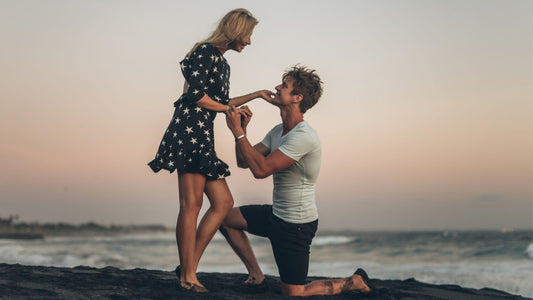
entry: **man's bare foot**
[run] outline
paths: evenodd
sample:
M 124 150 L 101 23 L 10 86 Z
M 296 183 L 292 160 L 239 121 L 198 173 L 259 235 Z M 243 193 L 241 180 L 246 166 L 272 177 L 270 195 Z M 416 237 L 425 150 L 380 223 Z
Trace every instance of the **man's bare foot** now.
M 363 279 L 360 275 L 355 274 L 351 276 L 352 282 L 352 290 L 356 290 L 361 292 L 364 293 L 369 293 L 372 291 L 370 287 L 366 284 L 365 283 Z
M 356 280 L 360 282 L 358 286 L 361 287 L 358 290 L 363 293 L 370 294 L 374 294 L 378 293 L 376 288 L 371 281 L 367 274 L 363 269 L 360 268 L 356 270 L 352 276 L 352 277 L 357 276 Z

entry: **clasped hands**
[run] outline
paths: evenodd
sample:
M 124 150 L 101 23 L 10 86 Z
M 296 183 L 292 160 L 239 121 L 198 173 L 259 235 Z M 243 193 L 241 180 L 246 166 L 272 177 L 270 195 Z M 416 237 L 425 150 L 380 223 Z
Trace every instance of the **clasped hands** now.
M 238 108 L 234 106 L 229 106 L 229 108 L 226 112 L 226 123 L 228 127 L 232 132 L 235 137 L 241 136 L 241 135 L 245 134 L 247 125 L 250 121 L 253 114 L 252 113 L 248 106 L 245 105 Z

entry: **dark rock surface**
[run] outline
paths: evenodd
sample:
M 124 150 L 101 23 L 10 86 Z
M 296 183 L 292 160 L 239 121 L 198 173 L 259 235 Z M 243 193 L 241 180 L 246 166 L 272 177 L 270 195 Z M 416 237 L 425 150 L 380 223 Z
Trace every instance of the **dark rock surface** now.
M 0 299 L 7 299 L 237 299 L 296 299 L 292 297 L 282 297 L 281 292 L 279 277 L 267 276 L 267 289 L 262 291 L 246 290 L 240 285 L 246 278 L 246 274 L 222 273 L 199 273 L 198 278 L 211 291 L 206 294 L 194 294 L 180 289 L 175 276 L 173 272 L 141 269 L 123 270 L 111 267 L 99 269 L 87 267 L 65 268 L 0 264 Z M 413 279 L 403 280 L 373 280 L 374 284 L 379 288 L 379 295 L 375 297 L 367 297 L 362 294 L 355 292 L 332 296 L 313 296 L 308 299 L 469 299 L 529 299 L 493 289 L 475 289 L 465 288 L 455 285 L 436 285 L 419 282 Z M 310 280 L 323 279 L 322 277 L 309 277 Z

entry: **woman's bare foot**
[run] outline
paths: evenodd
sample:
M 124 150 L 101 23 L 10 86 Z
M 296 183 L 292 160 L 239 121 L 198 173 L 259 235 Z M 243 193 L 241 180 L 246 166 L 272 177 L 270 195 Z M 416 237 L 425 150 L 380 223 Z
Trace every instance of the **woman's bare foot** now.
M 195 282 L 191 282 L 183 281 L 180 280 L 180 286 L 184 289 L 192 292 L 199 293 L 204 293 L 208 292 L 207 287 L 206 289 L 199 281 Z
M 248 279 L 247 279 L 242 283 L 245 285 L 259 285 L 263 283 L 265 279 L 264 275 L 259 276 L 255 276 L 249 275 Z

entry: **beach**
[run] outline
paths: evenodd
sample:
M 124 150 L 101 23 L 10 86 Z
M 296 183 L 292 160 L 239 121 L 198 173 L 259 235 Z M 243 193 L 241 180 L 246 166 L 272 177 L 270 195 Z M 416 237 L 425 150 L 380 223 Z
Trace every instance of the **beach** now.
M 420 282 L 437 285 L 456 285 L 479 290 L 486 287 L 525 297 L 533 297 L 533 255 L 532 232 L 528 230 L 511 232 L 489 231 L 376 232 L 349 232 L 343 231 L 319 232 L 312 242 L 309 269 L 309 276 L 322 277 L 343 277 L 351 275 L 356 268 L 364 268 L 371 277 L 383 280 L 396 280 L 400 282 L 413 278 Z M 67 235 L 63 232 L 57 235 L 50 233 L 45 235 L 43 239 L 27 240 L 0 240 L 0 263 L 40 266 L 73 268 L 80 265 L 96 268 L 114 267 L 120 269 L 144 269 L 170 272 L 178 265 L 177 249 L 173 230 L 162 232 L 115 234 L 85 231 Z M 246 269 L 221 235 L 217 234 L 208 246 L 200 262 L 198 272 L 208 274 L 246 274 Z M 263 272 L 268 275 L 279 276 L 268 240 L 251 236 L 252 245 Z
M 290 299 L 281 295 L 279 278 L 274 276 L 267 276 L 267 288 L 263 290 L 244 289 L 241 283 L 246 278 L 246 274 L 233 273 L 199 273 L 198 277 L 210 291 L 205 294 L 195 294 L 179 289 L 174 272 L 142 269 L 134 269 L 124 270 L 112 267 L 100 268 L 83 267 L 65 268 L 34 266 L 27 266 L 16 264 L 0 264 L 0 298 L 5 299 L 232 299 L 236 300 L 245 299 Z M 420 282 L 413 279 L 405 280 L 373 280 L 379 291 L 377 296 L 369 297 L 357 292 L 353 292 L 332 296 L 314 296 L 309 299 L 463 299 L 473 300 L 480 299 L 529 299 L 493 289 L 474 289 L 466 288 L 456 285 L 436 285 Z M 311 277 L 310 280 L 321 279 L 325 277 Z

